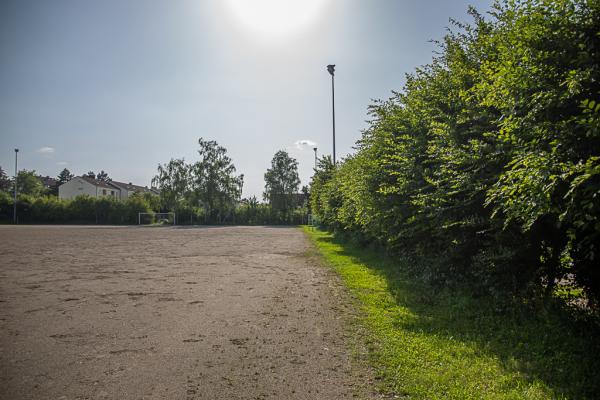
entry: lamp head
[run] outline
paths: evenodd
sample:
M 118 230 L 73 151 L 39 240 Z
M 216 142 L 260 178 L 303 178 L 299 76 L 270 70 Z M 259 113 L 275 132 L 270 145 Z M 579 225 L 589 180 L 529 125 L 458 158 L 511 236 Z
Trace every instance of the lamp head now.
M 327 69 L 330 74 L 330 75 L 334 76 L 335 69 L 335 65 L 331 65 L 331 64 L 327 66 Z
M 20 149 L 16 148 L 14 149 L 15 153 L 18 153 L 20 151 L 18 150 Z

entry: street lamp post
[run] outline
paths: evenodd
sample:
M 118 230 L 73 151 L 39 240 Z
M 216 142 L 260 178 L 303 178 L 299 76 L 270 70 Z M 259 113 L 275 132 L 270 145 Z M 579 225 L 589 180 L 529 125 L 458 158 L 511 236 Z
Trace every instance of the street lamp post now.
M 332 117 L 333 139 L 333 161 L 334 167 L 336 164 L 336 157 L 335 134 L 335 98 L 334 83 L 334 79 L 335 65 L 329 65 L 328 64 L 327 69 L 332 78 Z
M 19 149 L 16 148 L 14 149 L 15 153 L 15 166 L 14 187 L 14 198 L 13 217 L 13 221 L 16 225 L 17 223 L 17 191 L 18 191 L 17 187 L 18 175 L 17 170 L 18 166 L 17 161 L 18 163 L 18 155 Z
M 315 162 L 315 171 L 317 168 L 317 159 L 318 161 L 317 154 L 317 147 L 314 147 L 313 150 L 314 150 Z

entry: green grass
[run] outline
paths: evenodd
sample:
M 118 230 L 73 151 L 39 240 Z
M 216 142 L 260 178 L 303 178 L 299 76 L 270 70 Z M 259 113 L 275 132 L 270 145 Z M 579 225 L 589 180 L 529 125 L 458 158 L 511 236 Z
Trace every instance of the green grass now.
M 472 297 L 466 289 L 437 289 L 411 276 L 406 259 L 386 257 L 373 250 L 365 249 L 355 244 L 345 243 L 324 232 L 305 228 L 306 232 L 326 261 L 341 277 L 347 287 L 357 297 L 362 309 L 360 322 L 366 331 L 370 359 L 377 372 L 379 390 L 402 398 L 419 399 L 591 399 L 600 397 L 600 344 L 597 326 L 584 319 L 575 318 L 565 310 L 553 305 L 514 305 L 509 311 L 499 310 L 492 300 Z

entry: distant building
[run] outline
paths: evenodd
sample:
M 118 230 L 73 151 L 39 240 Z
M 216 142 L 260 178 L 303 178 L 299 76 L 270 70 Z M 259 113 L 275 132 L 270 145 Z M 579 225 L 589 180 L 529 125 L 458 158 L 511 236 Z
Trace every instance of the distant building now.
M 39 178 L 42 183 L 46 189 L 54 190 L 56 189 L 58 185 L 58 181 L 57 180 L 53 178 L 48 176 L 44 177 L 45 176 L 39 176 Z
M 151 188 L 136 185 L 113 181 L 102 181 L 86 176 L 78 176 L 59 186 L 58 193 L 60 199 L 72 199 L 80 195 L 87 195 L 95 198 L 109 196 L 121 200 L 125 200 L 135 192 L 159 194 L 158 190 Z
M 111 196 L 116 198 L 120 198 L 119 189 L 108 182 L 101 181 L 87 176 L 83 176 L 79 177 L 75 177 L 67 182 L 59 186 L 59 199 L 72 199 L 80 195 L 87 195 L 93 197 Z
M 114 181 L 110 181 L 109 183 L 114 186 L 118 188 L 120 193 L 120 199 L 123 200 L 127 199 L 130 196 L 135 193 L 150 193 L 158 195 L 159 191 L 153 188 L 148 188 L 147 186 L 143 186 L 135 185 L 131 183 L 126 183 Z

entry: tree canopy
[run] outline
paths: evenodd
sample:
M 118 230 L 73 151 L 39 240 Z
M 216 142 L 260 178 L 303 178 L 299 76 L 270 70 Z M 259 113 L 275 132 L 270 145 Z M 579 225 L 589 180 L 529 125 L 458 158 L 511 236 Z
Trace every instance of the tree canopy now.
M 65 168 L 58 174 L 57 179 L 58 185 L 64 184 L 65 183 L 72 179 L 75 176 L 66 168 Z
M 298 173 L 298 162 L 285 151 L 281 150 L 276 152 L 271 162 L 271 168 L 268 168 L 264 176 L 265 184 L 265 190 L 263 196 L 265 200 L 269 202 L 274 209 L 286 212 L 295 206 L 294 196 L 298 191 L 300 181 Z
M 17 185 L 18 193 L 26 195 L 39 196 L 45 194 L 46 188 L 45 188 L 35 170 L 20 170 L 17 175 Z
M 217 141 L 207 141 L 200 137 L 198 141 L 199 147 L 198 153 L 200 157 L 199 161 L 189 165 L 182 159 L 173 159 L 167 164 L 158 166 L 158 173 L 153 179 L 153 184 L 160 189 L 162 205 L 166 209 L 173 210 L 185 203 L 186 206 L 204 208 L 207 220 L 211 222 L 221 221 L 229 215 L 234 209 L 241 196 L 243 184 L 243 175 L 235 175 L 236 170 L 224 147 L 218 145 Z
M 96 179 L 103 182 L 108 182 L 112 180 L 107 173 L 103 170 L 101 170 L 101 172 L 97 174 L 95 179 Z
M 0 167 L 0 191 L 7 191 L 11 189 L 12 184 L 11 180 L 6 173 L 2 167 Z

